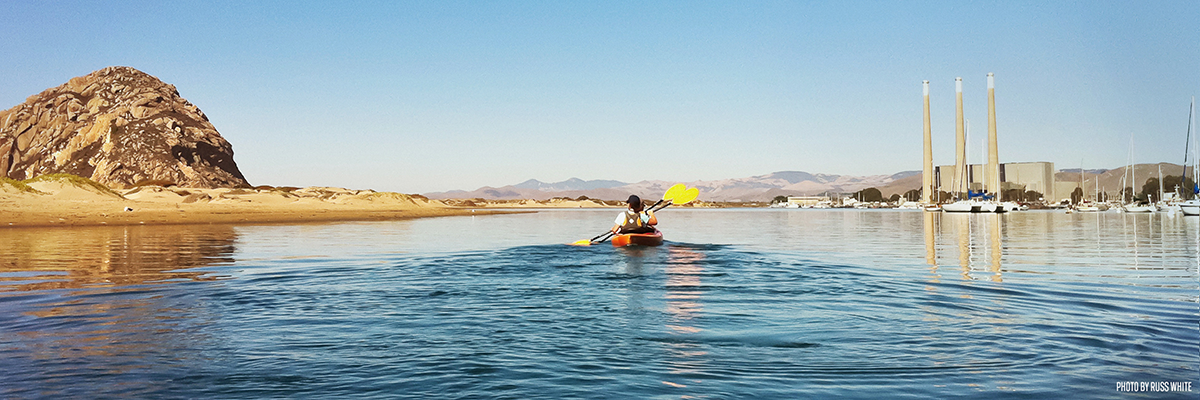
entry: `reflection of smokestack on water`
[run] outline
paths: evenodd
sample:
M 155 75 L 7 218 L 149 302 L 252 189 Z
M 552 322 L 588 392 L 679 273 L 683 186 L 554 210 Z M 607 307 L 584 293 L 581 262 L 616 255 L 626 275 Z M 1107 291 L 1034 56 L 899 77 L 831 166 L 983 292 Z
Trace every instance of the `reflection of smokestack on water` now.
M 922 181 L 921 200 L 923 204 L 932 204 L 932 194 L 934 190 L 932 162 L 930 105 L 929 98 L 929 80 L 924 80 L 923 85 L 924 109 L 924 131 Z
M 985 174 L 985 178 L 987 181 L 987 190 L 998 197 L 995 199 L 1000 200 L 1001 183 L 999 169 L 997 139 L 994 90 L 994 74 L 988 73 L 987 78 L 988 100 L 988 165 Z

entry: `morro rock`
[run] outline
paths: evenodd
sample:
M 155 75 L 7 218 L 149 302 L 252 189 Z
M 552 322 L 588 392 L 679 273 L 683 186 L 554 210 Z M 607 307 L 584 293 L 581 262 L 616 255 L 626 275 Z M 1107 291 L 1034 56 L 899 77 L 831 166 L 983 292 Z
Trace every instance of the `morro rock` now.
M 201 110 L 180 96 L 175 87 L 136 69 L 128 67 L 108 67 L 87 75 L 70 79 L 67 83 L 32 96 L 24 103 L 0 112 L 0 172 L 11 179 L 22 180 L 52 173 L 67 173 L 88 178 L 114 188 L 125 188 L 148 182 L 160 185 L 173 184 L 186 187 L 210 188 L 250 186 L 234 162 L 232 147 L 218 132 Z

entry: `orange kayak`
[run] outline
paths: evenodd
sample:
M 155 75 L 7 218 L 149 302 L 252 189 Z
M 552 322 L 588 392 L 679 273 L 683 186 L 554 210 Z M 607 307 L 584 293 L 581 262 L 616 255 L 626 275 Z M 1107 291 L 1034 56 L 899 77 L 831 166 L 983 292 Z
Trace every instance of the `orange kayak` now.
M 614 236 L 611 241 L 614 247 L 622 247 L 631 245 L 652 246 L 659 246 L 663 244 L 663 236 L 660 230 L 650 233 L 628 234 L 623 234 Z

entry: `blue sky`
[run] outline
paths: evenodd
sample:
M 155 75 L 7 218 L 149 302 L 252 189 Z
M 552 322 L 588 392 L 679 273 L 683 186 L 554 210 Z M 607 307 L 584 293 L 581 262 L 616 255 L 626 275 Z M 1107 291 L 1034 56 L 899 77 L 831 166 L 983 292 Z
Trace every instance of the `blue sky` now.
M 1200 2 L 576 2 L 273 2 L 56 2 L 19 0 L 0 2 L 0 109 L 15 106 L 32 94 L 109 65 L 132 66 L 177 86 L 181 95 L 202 109 L 235 150 L 235 161 L 252 184 L 369 188 L 415 193 L 516 183 L 531 178 L 556 182 L 567 178 L 682 181 L 744 177 L 784 170 L 860 175 L 885 174 L 921 168 L 921 81 L 930 79 L 935 163 L 953 163 L 954 77 L 963 76 L 965 111 L 972 124 L 971 158 L 978 161 L 986 126 L 986 73 L 996 73 L 999 149 L 1002 162 L 1051 161 L 1061 168 L 1111 168 L 1126 164 L 1133 134 L 1136 162 L 1182 162 L 1189 100 L 1200 91 Z

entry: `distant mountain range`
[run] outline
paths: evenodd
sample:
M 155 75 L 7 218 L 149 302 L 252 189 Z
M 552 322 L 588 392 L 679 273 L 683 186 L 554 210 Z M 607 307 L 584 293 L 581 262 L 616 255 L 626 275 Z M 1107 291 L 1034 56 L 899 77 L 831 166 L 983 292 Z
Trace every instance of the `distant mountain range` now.
M 807 173 L 802 171 L 780 171 L 764 175 L 721 180 L 684 182 L 648 181 L 629 183 L 612 180 L 584 180 L 573 178 L 561 182 L 547 183 L 532 179 L 517 184 L 498 187 L 484 187 L 471 191 L 455 191 L 428 193 L 423 194 L 431 199 L 462 199 L 481 198 L 491 200 L 524 199 L 546 200 L 555 197 L 577 198 L 581 196 L 606 200 L 625 200 L 631 193 L 648 198 L 657 198 L 675 183 L 683 183 L 701 190 L 700 200 L 709 201 L 769 201 L 777 196 L 817 195 L 828 192 L 837 193 L 850 193 L 871 187 L 879 188 L 883 195 L 901 194 L 921 186 L 921 171 L 906 171 L 888 175 L 857 176 Z M 1126 167 L 1111 169 L 1087 169 L 1084 175 L 1093 182 L 1098 179 L 1102 188 L 1118 190 Z M 1181 166 L 1168 163 L 1138 164 L 1135 169 L 1139 185 L 1149 177 L 1156 176 L 1160 167 L 1165 174 L 1179 174 Z M 1059 170 L 1055 175 L 1055 181 L 1074 182 L 1079 181 L 1079 168 Z
M 626 185 L 626 183 L 613 180 L 596 180 L 586 181 L 576 178 L 571 178 L 565 181 L 554 183 L 547 183 L 532 179 L 526 181 L 512 186 L 513 188 L 522 189 L 532 189 L 542 191 L 568 191 L 577 190 L 582 191 L 586 190 L 614 188 Z
M 816 174 L 800 171 L 781 171 L 764 175 L 742 178 L 708 181 L 681 182 L 701 190 L 703 200 L 714 201 L 768 201 L 778 195 L 814 195 L 827 192 L 842 193 L 853 192 L 869 187 L 884 187 L 894 182 L 907 180 L 913 176 L 917 177 L 914 187 L 919 186 L 920 171 L 907 171 L 889 175 L 860 176 Z M 623 200 L 631 194 L 637 194 L 646 197 L 656 197 L 677 182 L 657 181 L 646 181 L 631 183 L 609 180 L 592 180 L 588 181 L 572 178 L 562 182 L 548 183 L 532 179 L 513 185 L 480 188 L 473 191 L 455 191 L 428 193 L 423 195 L 435 199 L 464 198 L 480 198 L 492 200 L 511 199 L 532 199 L 543 200 L 555 197 L 583 197 L 610 200 Z

